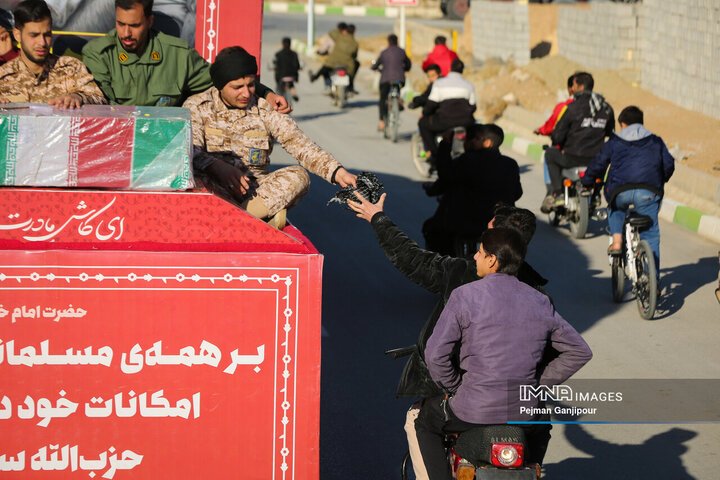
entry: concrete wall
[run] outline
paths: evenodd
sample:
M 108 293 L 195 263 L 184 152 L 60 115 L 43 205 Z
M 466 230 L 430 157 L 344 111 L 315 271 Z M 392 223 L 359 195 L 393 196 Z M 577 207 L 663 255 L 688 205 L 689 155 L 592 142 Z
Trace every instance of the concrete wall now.
M 528 5 L 505 2 L 476 1 L 472 2 L 470 11 L 473 39 L 472 43 L 474 56 L 479 59 L 494 58 L 500 58 L 507 61 L 512 61 L 518 65 L 524 65 L 530 62 L 530 25 L 528 13 Z
M 639 82 L 644 89 L 682 106 L 720 119 L 720 52 L 720 0 L 644 0 L 642 4 L 593 3 L 590 10 L 571 8 L 560 8 L 558 24 L 558 41 L 560 54 L 591 69 L 616 69 L 627 79 Z
M 638 6 L 634 4 L 609 3 L 593 3 L 591 9 L 584 9 L 568 7 L 560 9 L 558 21 L 558 40 L 559 54 L 590 69 L 616 69 L 629 81 L 639 81 L 641 76 L 640 71 L 641 66 L 640 37 Z
M 644 0 L 640 18 L 640 28 L 642 32 L 642 87 L 651 91 L 657 95 L 687 108 L 698 111 L 720 119 L 720 0 Z

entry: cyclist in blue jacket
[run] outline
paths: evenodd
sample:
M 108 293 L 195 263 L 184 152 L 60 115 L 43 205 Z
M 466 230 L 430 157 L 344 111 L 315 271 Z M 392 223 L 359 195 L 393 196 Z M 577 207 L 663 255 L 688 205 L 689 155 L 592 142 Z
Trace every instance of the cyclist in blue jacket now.
M 605 196 L 609 206 L 608 222 L 612 236 L 612 243 L 607 252 L 611 254 L 620 253 L 622 246 L 622 228 L 627 210 L 632 204 L 637 213 L 649 216 L 653 221 L 653 225 L 646 230 L 640 232 L 640 237 L 648 242 L 652 248 L 657 272 L 659 277 L 659 251 L 660 235 L 658 221 L 658 214 L 664 192 L 664 185 L 670 178 L 674 171 L 674 160 L 662 139 L 648 131 L 643 125 L 643 113 L 637 106 L 627 106 L 617 118 L 622 130 L 611 135 L 599 154 L 591 161 L 582 180 L 584 187 L 591 187 L 596 177 L 601 179 L 610 165 L 604 189 Z

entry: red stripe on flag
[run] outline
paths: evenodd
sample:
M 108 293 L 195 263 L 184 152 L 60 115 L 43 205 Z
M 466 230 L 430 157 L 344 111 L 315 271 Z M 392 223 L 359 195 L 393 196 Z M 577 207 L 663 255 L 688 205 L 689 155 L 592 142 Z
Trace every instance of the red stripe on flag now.
M 132 175 L 132 156 L 134 136 L 134 118 L 107 118 L 91 117 L 74 119 L 70 144 L 71 157 L 70 162 L 69 180 L 71 180 L 73 160 L 73 141 L 77 137 L 77 187 L 88 187 L 125 188 L 130 187 Z

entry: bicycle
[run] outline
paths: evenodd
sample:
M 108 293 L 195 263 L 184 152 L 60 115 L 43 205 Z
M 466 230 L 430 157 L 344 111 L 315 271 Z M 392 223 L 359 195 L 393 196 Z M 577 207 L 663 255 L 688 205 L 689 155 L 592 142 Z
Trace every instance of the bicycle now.
M 385 124 L 384 133 L 384 137 L 389 139 L 394 143 L 396 143 L 398 138 L 399 118 L 400 106 L 400 93 L 402 85 L 400 82 L 393 82 L 388 93 L 387 102 L 387 110 L 384 116 Z
M 631 209 L 627 212 L 623 227 L 623 241 L 621 253 L 608 255 L 612 273 L 612 283 L 613 299 L 617 304 L 623 300 L 625 279 L 629 279 L 632 283 L 632 290 L 635 295 L 639 313 L 641 317 L 648 320 L 652 318 L 656 310 L 658 297 L 656 267 L 653 253 L 650 244 L 645 240 L 640 240 L 639 231 L 652 226 L 653 220 L 649 217 L 638 213 Z

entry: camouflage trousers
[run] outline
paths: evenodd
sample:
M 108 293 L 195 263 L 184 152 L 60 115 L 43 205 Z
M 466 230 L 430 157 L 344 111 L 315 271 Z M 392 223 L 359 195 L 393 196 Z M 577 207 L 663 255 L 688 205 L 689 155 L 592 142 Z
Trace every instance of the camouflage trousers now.
M 258 187 L 254 190 L 256 194 L 268 210 L 268 216 L 271 217 L 284 208 L 288 209 L 297 205 L 303 197 L 309 190 L 310 180 L 308 172 L 302 167 L 298 166 L 287 166 L 279 169 L 265 175 L 257 176 Z
M 309 174 L 302 166 L 287 166 L 269 173 L 251 172 L 255 179 L 248 194 L 241 197 L 232 193 L 225 185 L 220 183 L 210 175 L 195 173 L 196 178 L 202 182 L 208 190 L 243 209 L 251 198 L 255 197 L 259 198 L 268 210 L 268 217 L 271 217 L 283 209 L 288 209 L 297 205 L 309 189 L 310 181 Z

